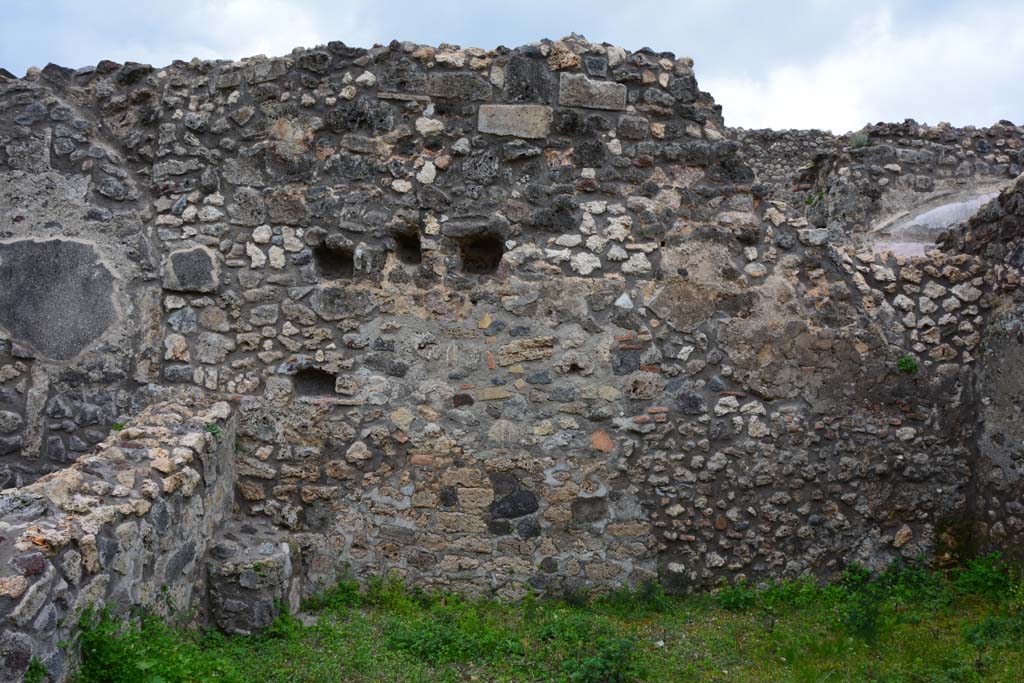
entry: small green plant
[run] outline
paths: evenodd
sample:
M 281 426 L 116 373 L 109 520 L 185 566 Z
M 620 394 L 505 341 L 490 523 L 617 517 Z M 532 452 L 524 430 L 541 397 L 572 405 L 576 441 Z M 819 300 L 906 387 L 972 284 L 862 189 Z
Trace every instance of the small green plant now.
M 401 612 L 406 612 L 419 608 L 428 608 L 440 602 L 440 597 L 426 592 L 419 588 L 407 589 L 402 580 L 395 576 L 383 577 L 373 577 L 367 581 L 365 594 L 362 599 L 364 605 L 373 607 L 389 609 Z
M 120 422 L 116 422 L 111 425 L 111 430 L 115 432 L 120 432 L 125 428 L 125 424 Z
M 746 611 L 754 607 L 757 597 L 757 591 L 745 581 L 738 581 L 734 584 L 720 588 L 715 595 L 715 601 L 718 606 L 731 611 Z
M 29 665 L 24 675 L 24 683 L 43 683 L 49 675 L 49 672 L 43 663 L 38 659 L 33 657 L 29 663 Z
M 648 613 L 661 613 L 669 609 L 671 602 L 662 585 L 656 581 L 645 581 L 636 590 L 624 589 L 615 590 L 595 601 L 595 606 L 607 608 L 614 613 L 626 616 L 633 616 Z
M 759 592 L 758 607 L 770 613 L 780 612 L 784 609 L 802 609 L 831 599 L 830 592 L 830 587 L 820 587 L 812 576 L 802 576 L 792 580 L 775 582 L 769 585 Z
M 820 190 L 816 193 L 810 193 L 805 196 L 804 202 L 807 207 L 813 207 L 825 200 L 825 190 Z
M 847 567 L 839 583 L 842 590 L 840 605 L 841 622 L 849 634 L 870 644 L 874 642 L 879 632 L 882 603 L 886 593 L 884 586 L 878 581 L 874 580 L 870 571 L 865 567 L 854 562 Z
M 1024 620 L 1020 616 L 1010 617 L 988 615 L 977 624 L 965 628 L 964 637 L 968 642 L 976 647 L 985 648 L 998 644 L 1017 641 L 1024 638 Z
M 854 149 L 866 147 L 870 145 L 871 141 L 867 133 L 859 132 L 851 136 L 849 146 Z
M 562 592 L 561 598 L 565 604 L 571 607 L 582 609 L 587 607 L 590 603 L 591 597 L 589 589 L 584 586 L 566 586 Z
M 947 607 L 955 597 L 940 574 L 931 570 L 921 561 L 896 560 L 877 579 L 880 589 L 885 595 L 892 606 L 898 609 L 921 606 L 937 609 Z
M 769 619 L 769 625 L 773 624 L 779 615 L 788 610 L 801 609 L 833 599 L 833 591 L 826 587 L 818 586 L 813 577 L 803 576 L 792 580 L 776 581 L 754 587 L 743 581 L 739 581 L 732 585 L 722 587 L 714 594 L 714 601 L 717 606 L 730 611 L 743 612 L 755 609 L 765 614 Z
M 338 612 L 361 606 L 366 603 L 358 582 L 353 579 L 346 578 L 341 580 L 332 588 L 309 597 L 303 603 L 303 610 L 314 612 L 328 610 Z
M 843 609 L 843 622 L 850 634 L 859 638 L 867 643 L 873 643 L 877 638 L 881 613 L 881 602 L 878 595 L 873 591 L 864 591 L 853 594 L 849 597 Z
M 392 622 L 388 639 L 389 646 L 408 653 L 425 662 L 433 664 L 453 662 L 484 661 L 507 656 L 519 656 L 523 654 L 522 644 L 514 639 L 497 623 L 481 610 L 472 605 L 465 604 L 453 596 L 450 602 L 432 609 L 418 618 L 403 617 Z
M 912 355 L 908 354 L 899 358 L 896 364 L 899 371 L 905 374 L 913 374 L 917 372 L 918 368 L 918 364 L 915 358 Z
M 217 424 L 213 423 L 208 423 L 204 425 L 204 431 L 212 435 L 219 440 L 223 435 L 223 431 Z
M 564 667 L 571 683 L 624 683 L 633 679 L 636 640 L 628 637 L 617 637 L 600 640 L 594 653 L 576 660 L 570 660 L 565 663 Z
M 977 624 L 964 628 L 964 638 L 967 643 L 974 647 L 976 652 L 975 669 L 980 672 L 986 667 L 986 656 L 991 649 L 1009 644 L 1016 646 L 1024 640 L 1024 616 L 1009 617 L 988 615 Z
M 264 638 L 286 641 L 297 639 L 301 634 L 302 628 L 302 623 L 295 617 L 290 614 L 279 602 L 276 607 L 279 611 L 278 615 L 269 626 L 262 630 L 260 634 Z
M 999 600 L 1007 597 L 1011 587 L 1011 579 L 1008 568 L 1003 562 L 999 553 L 992 553 L 969 560 L 964 568 L 957 569 L 954 573 L 954 587 L 963 594 L 979 596 L 993 600 Z
M 1018 570 L 1017 574 L 1009 590 L 1009 603 L 1011 609 L 1019 614 L 1024 615 L 1024 570 Z

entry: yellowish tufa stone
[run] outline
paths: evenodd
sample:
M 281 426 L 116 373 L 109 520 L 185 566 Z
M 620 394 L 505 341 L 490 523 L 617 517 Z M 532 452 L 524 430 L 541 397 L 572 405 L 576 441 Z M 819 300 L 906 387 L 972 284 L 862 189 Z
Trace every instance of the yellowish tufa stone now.
M 26 589 L 28 584 L 27 579 L 23 576 L 8 576 L 4 577 L 0 577 L 0 595 L 15 598 L 17 598 L 23 594 Z
M 408 431 L 415 418 L 415 416 L 408 408 L 402 407 L 393 411 L 389 414 L 389 418 L 393 424 L 403 431 Z
M 895 548 L 901 548 L 913 539 L 913 533 L 911 529 L 908 525 L 904 524 L 900 528 L 895 535 L 892 543 Z

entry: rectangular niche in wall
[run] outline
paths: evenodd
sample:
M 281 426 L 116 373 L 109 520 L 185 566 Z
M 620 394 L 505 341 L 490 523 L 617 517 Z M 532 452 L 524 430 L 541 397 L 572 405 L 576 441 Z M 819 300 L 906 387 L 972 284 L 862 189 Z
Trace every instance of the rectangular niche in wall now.
M 296 393 L 300 396 L 331 396 L 335 395 L 336 376 L 329 372 L 316 368 L 304 368 L 297 371 L 293 377 L 293 383 Z
M 497 271 L 504 253 L 504 242 L 499 236 L 483 234 L 466 237 L 460 240 L 460 248 L 461 268 L 463 273 L 479 275 L 491 274 Z
M 422 261 L 422 248 L 419 234 L 412 232 L 400 232 L 394 234 L 396 255 L 401 263 L 412 265 L 419 265 Z
M 354 251 L 346 248 L 334 248 L 323 245 L 313 248 L 313 257 L 318 275 L 326 279 L 352 279 L 354 274 Z

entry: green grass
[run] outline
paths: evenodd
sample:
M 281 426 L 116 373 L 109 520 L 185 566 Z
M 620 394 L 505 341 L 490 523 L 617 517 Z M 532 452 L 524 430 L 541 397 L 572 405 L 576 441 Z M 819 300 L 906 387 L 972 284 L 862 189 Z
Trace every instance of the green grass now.
M 43 683 L 48 675 L 48 671 L 41 661 L 36 658 L 32 658 L 26 671 L 23 678 L 24 683 Z
M 667 597 L 656 584 L 589 599 L 577 593 L 560 600 L 529 597 L 517 604 L 408 590 L 398 583 L 378 580 L 363 586 L 349 580 L 307 601 L 303 610 L 316 616 L 316 623 L 307 627 L 293 617 L 283 617 L 259 636 L 237 637 L 175 628 L 152 616 L 120 621 L 100 612 L 83 615 L 80 639 L 84 661 L 76 683 L 181 683 L 197 681 L 306 683 L 337 682 L 555 681 L 567 683 L 798 682 L 972 683 L 982 681 L 1018 682 L 1024 669 L 1024 581 L 1013 577 L 997 556 L 988 556 L 944 575 L 916 565 L 898 564 L 878 577 L 852 566 L 838 583 L 821 586 L 809 579 L 756 586 L 741 584 L 698 596 Z

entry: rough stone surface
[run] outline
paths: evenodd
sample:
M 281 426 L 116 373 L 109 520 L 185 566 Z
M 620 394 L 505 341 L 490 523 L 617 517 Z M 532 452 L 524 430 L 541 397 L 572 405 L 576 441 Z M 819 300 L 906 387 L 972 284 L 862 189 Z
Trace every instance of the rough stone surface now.
M 114 321 L 118 315 L 113 299 L 114 277 L 92 245 L 72 240 L 17 240 L 0 244 L 0 326 L 13 339 L 52 359 L 65 360 L 73 357 L 98 338 Z
M 236 477 L 231 456 L 235 445 L 233 410 L 225 403 L 211 404 L 195 391 L 176 402 L 154 403 L 74 465 L 25 487 L 0 491 L 0 511 L 4 533 L 0 545 L 0 592 L 15 579 L 21 582 L 17 590 L 9 590 L 2 613 L 5 625 L 25 635 L 28 655 L 14 664 L 7 657 L 7 680 L 20 680 L 32 656 L 40 660 L 57 681 L 70 671 L 61 642 L 72 639 L 78 612 L 91 605 L 123 613 L 133 604 L 148 606 L 161 613 L 193 606 L 205 611 L 206 574 L 203 557 L 230 511 Z M 218 564 L 218 587 L 225 582 Z
M 216 546 L 210 548 L 208 564 L 209 608 L 212 622 L 225 633 L 249 635 L 270 625 L 283 609 L 293 613 L 298 611 L 301 594 L 300 574 L 294 570 L 293 563 L 298 561 L 288 543 L 283 542 L 272 529 L 260 528 L 236 521 L 219 529 Z
M 627 88 L 624 84 L 593 80 L 582 74 L 572 74 L 564 71 L 560 76 L 559 89 L 559 104 L 563 106 L 622 111 L 626 108 Z
M 225 630 L 251 633 L 307 592 L 332 585 L 345 570 L 364 578 L 392 571 L 418 585 L 506 597 L 661 580 L 674 591 L 734 580 L 837 574 L 852 560 L 878 570 L 898 556 L 954 560 L 974 547 L 1019 555 L 1024 542 L 1024 457 L 1021 452 L 1022 189 L 1023 128 L 1005 121 L 983 129 L 884 123 L 844 137 L 815 131 L 747 131 L 727 128 L 710 94 L 700 92 L 690 60 L 648 50 L 632 52 L 574 37 L 493 51 L 398 43 L 366 50 L 340 45 L 233 62 L 180 61 L 158 71 L 138 64 L 0 80 L 0 275 L 0 483 L 0 643 L 4 675 L 19 676 L 34 653 L 64 671 L 48 640 L 55 611 L 85 600 L 151 604 L 156 584 L 168 583 L 181 604 Z M 892 230 L 950 198 L 1004 190 L 943 238 L 901 253 Z M 918 371 L 902 373 L 896 361 L 909 354 Z
M 513 136 L 525 138 L 544 138 L 548 134 L 552 119 L 552 111 L 550 107 L 539 105 L 480 105 L 478 127 L 480 132 L 503 136 Z
M 214 292 L 218 288 L 219 280 L 219 265 L 216 257 L 208 248 L 199 246 L 194 248 L 177 250 L 170 253 L 164 266 L 163 288 L 170 291 L 191 292 Z

